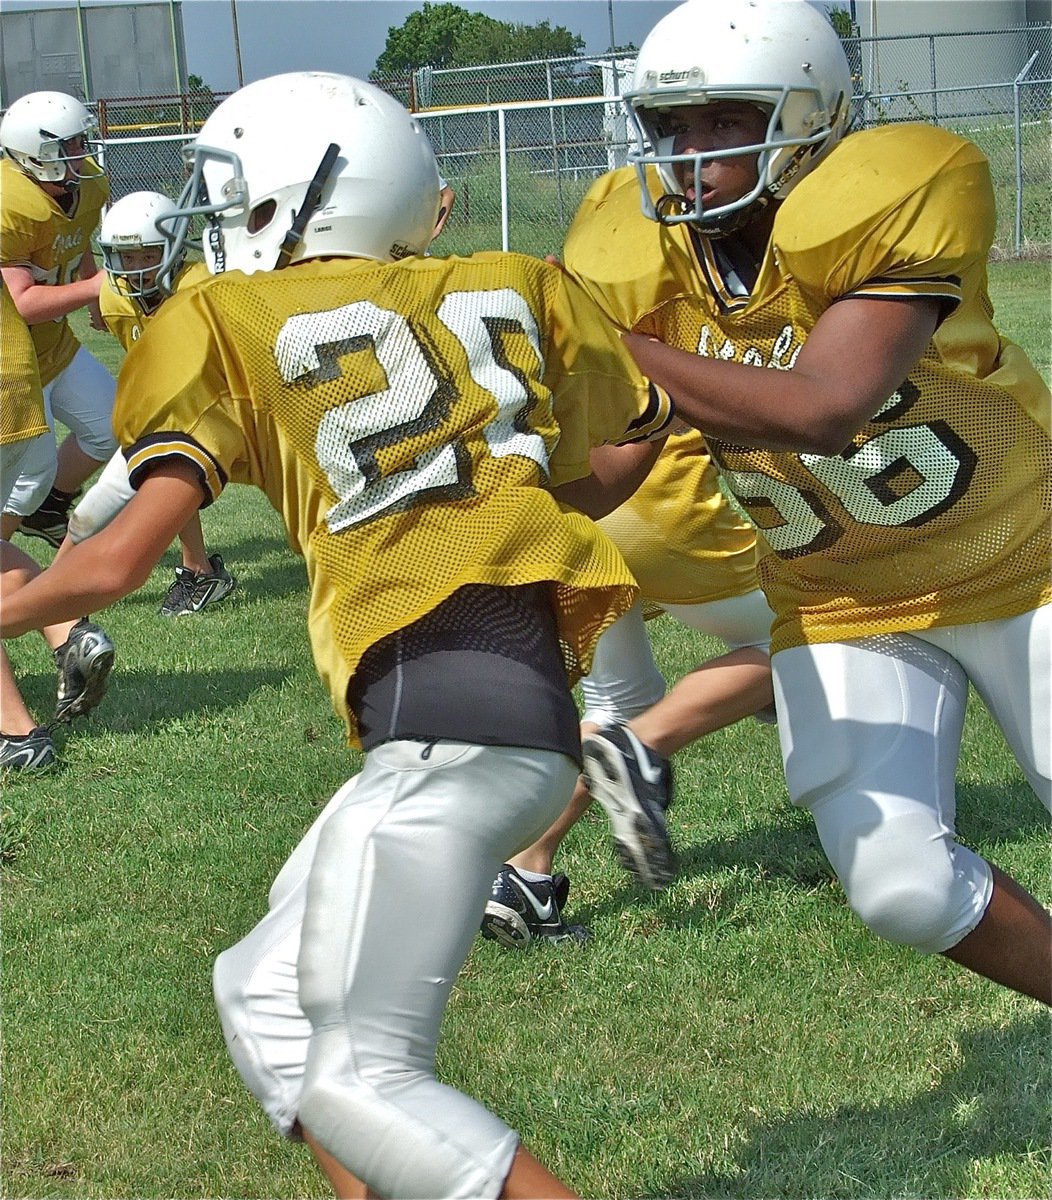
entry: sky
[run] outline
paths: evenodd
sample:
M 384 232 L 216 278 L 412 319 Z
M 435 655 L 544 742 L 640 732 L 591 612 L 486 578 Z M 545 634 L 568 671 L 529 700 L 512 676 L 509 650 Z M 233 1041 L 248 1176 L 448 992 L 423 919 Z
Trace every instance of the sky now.
M 421 0 L 181 0 L 188 72 L 198 75 L 216 92 L 233 91 L 238 85 L 237 58 L 234 47 L 233 25 L 236 14 L 243 82 L 288 70 L 321 69 L 367 77 L 384 48 L 389 27 L 402 25 L 409 14 L 423 7 Z M 513 23 L 535 24 L 547 19 L 552 26 L 562 25 L 585 40 L 585 53 L 599 53 L 609 49 L 611 16 L 616 44 L 640 43 L 659 18 L 678 5 L 676 0 L 453 0 L 461 7 Z M 4 9 L 74 7 L 72 0 L 0 0 Z M 84 8 L 116 0 L 79 0 Z

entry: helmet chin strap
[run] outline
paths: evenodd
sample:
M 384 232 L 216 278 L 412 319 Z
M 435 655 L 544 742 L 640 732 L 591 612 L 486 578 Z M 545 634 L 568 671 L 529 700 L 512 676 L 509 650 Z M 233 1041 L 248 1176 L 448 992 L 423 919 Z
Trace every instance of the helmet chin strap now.
M 717 239 L 735 234 L 745 228 L 761 215 L 768 206 L 770 197 L 764 195 L 760 195 L 748 205 L 716 219 L 712 226 L 700 226 L 699 230 L 703 235 L 713 239 Z
M 699 234 L 711 239 L 718 239 L 739 232 L 759 216 L 768 206 L 771 197 L 761 194 L 747 206 L 714 219 L 711 223 L 692 221 L 688 222 Z M 682 194 L 666 193 L 656 201 L 654 207 L 658 222 L 666 226 L 682 223 L 669 218 L 680 217 L 694 209 L 692 203 Z
M 319 206 L 323 189 L 331 174 L 341 149 L 339 145 L 330 143 L 306 191 L 303 202 L 283 240 L 273 270 L 281 270 L 288 266 L 295 251 L 302 240 L 308 221 Z
M 659 223 L 666 226 L 676 223 L 668 218 L 683 216 L 692 209 L 690 203 L 683 194 L 665 193 L 654 204 L 655 213 Z

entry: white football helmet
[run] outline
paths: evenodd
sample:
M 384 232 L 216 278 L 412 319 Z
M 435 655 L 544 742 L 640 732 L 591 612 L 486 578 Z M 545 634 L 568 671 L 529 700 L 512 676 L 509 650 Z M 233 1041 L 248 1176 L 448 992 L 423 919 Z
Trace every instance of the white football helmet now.
M 645 215 L 666 224 L 689 222 L 711 237 L 726 234 L 745 225 L 770 199 L 783 199 L 797 182 L 821 160 L 848 129 L 853 79 L 841 42 L 828 19 L 805 0 L 688 0 L 658 22 L 643 42 L 624 98 L 637 143 L 628 158 L 637 166 Z M 696 106 L 733 99 L 754 104 L 770 115 L 766 135 L 762 143 L 705 154 L 674 155 L 669 116 L 677 106 Z M 707 210 L 702 206 L 701 162 L 758 153 L 758 179 L 755 188 L 738 200 Z M 654 204 L 646 184 L 645 166 L 654 165 L 668 194 Z M 674 168 L 685 164 L 694 174 L 696 200 L 687 201 Z
M 157 223 L 160 218 L 171 219 L 179 212 L 173 200 L 159 192 L 137 191 L 126 195 L 114 203 L 105 214 L 100 227 L 99 242 L 107 275 L 114 290 L 135 300 L 147 315 L 152 314 L 168 293 L 185 256 L 185 252 L 181 253 L 177 262 L 165 263 L 172 276 L 162 289 L 159 264 L 167 258 L 168 242 L 166 234 Z M 137 257 L 135 266 L 125 261 L 124 256 L 129 251 L 140 252 L 153 248 L 159 251 L 156 264 L 145 268 Z
M 203 215 L 210 223 L 203 236 L 205 259 L 211 274 L 237 269 L 249 274 L 316 257 L 345 256 L 389 261 L 424 252 L 432 238 L 440 208 L 439 172 L 433 150 L 419 123 L 393 98 L 369 83 L 348 76 L 318 72 L 292 72 L 252 82 L 218 105 L 184 153 L 193 173 L 179 201 L 177 221 L 163 223 L 178 251 L 194 216 Z
M 99 164 L 101 143 L 95 118 L 79 100 L 61 92 L 39 91 L 25 95 L 13 102 L 0 122 L 0 145 L 8 156 L 37 181 L 75 187 L 81 180 L 98 176 L 104 172 Z M 84 154 L 74 152 L 69 143 L 78 138 L 84 138 Z

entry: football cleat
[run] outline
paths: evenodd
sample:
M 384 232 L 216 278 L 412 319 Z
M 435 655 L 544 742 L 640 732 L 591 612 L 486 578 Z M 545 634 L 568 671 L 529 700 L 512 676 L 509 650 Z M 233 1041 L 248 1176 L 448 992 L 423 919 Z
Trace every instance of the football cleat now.
M 39 537 L 56 549 L 60 547 L 67 533 L 69 518 L 69 510 L 78 493 L 67 493 L 53 488 L 36 511 L 22 518 L 18 529 L 24 536 Z
M 38 726 L 25 735 L 8 735 L 0 734 L 0 768 L 25 771 L 46 769 L 53 766 L 56 760 L 55 748 L 49 731 L 46 727 Z
M 225 569 L 222 557 L 216 553 L 208 558 L 212 571 L 196 573 L 190 569 L 182 566 L 176 568 L 176 577 L 158 611 L 163 616 L 170 617 L 194 614 L 200 612 L 208 605 L 217 603 L 227 597 L 236 587 L 236 578 Z
M 675 875 L 675 861 L 668 835 L 665 813 L 672 799 L 671 769 L 668 760 L 650 750 L 624 725 L 608 725 L 582 739 L 585 778 L 590 793 L 605 809 L 611 824 L 611 835 L 621 863 L 643 887 L 653 890 L 664 889 Z
M 585 926 L 565 924 L 561 911 L 568 897 L 569 879 L 562 873 L 541 881 L 528 880 L 510 865 L 504 864 L 497 873 L 481 924 L 481 931 L 484 936 L 510 948 L 523 949 L 534 939 L 556 942 L 571 941 L 581 945 L 590 939 L 591 933 Z
M 55 722 L 65 722 L 86 714 L 98 705 L 105 693 L 115 654 L 113 643 L 101 628 L 86 618 L 81 618 L 73 627 L 66 642 L 52 653 L 59 673 Z

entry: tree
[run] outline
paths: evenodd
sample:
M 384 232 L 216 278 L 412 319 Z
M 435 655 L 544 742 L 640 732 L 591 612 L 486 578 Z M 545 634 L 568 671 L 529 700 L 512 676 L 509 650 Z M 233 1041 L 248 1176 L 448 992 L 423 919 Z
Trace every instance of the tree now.
M 827 10 L 827 15 L 834 29 L 842 40 L 847 40 L 859 37 L 859 27 L 852 19 L 849 10 L 837 7 Z
M 411 14 L 401 26 L 389 27 L 384 50 L 377 60 L 371 78 L 408 73 L 423 66 L 440 68 L 569 56 L 582 52 L 584 45 L 583 39 L 562 26 L 551 27 L 547 19 L 534 26 L 503 22 L 477 12 L 470 12 L 453 3 L 425 3 L 421 10 Z
M 184 122 L 189 119 L 192 128 L 199 128 L 216 106 L 216 101 L 212 90 L 200 75 L 190 73 L 187 78 L 187 85 L 186 108 L 182 118 Z
M 187 78 L 187 88 L 189 94 L 213 96 L 212 88 L 204 82 L 202 77 L 196 74 L 190 73 Z
M 471 28 L 460 48 L 461 62 L 456 65 L 466 65 L 551 59 L 579 55 L 584 49 L 584 40 L 561 26 L 551 27 L 546 19 L 535 25 L 505 23 L 487 18 L 487 23 Z

